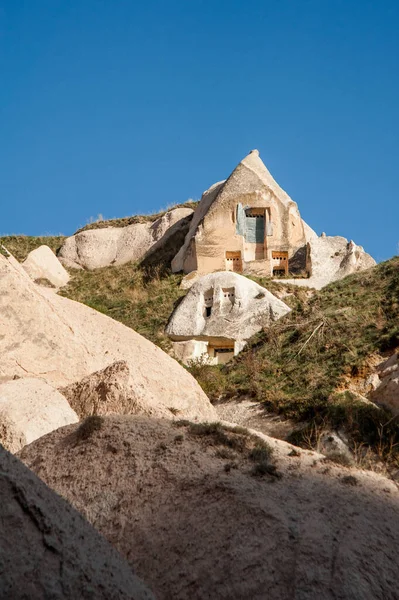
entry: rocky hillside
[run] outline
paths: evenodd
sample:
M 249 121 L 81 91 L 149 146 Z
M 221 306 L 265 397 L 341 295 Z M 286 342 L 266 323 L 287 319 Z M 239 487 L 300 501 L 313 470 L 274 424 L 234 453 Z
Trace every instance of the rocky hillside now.
M 368 402 L 365 397 L 372 391 L 372 378 L 376 372 L 376 367 L 394 353 L 399 345 L 399 258 L 394 258 L 367 271 L 350 276 L 319 291 L 312 291 L 289 297 L 286 292 L 282 292 L 285 301 L 295 304 L 293 311 L 253 339 L 251 343 L 233 362 L 218 370 L 198 364 L 192 371 L 200 381 L 210 397 L 215 400 L 220 397 L 249 397 L 262 402 L 267 409 L 308 425 L 296 438 L 314 442 L 318 429 L 326 427 L 345 427 L 358 444 L 366 443 L 377 449 L 383 457 L 397 463 L 399 432 L 396 418 L 392 419 L 392 414 Z
M 249 338 L 247 347 L 226 365 L 212 366 L 200 357 L 184 368 L 161 350 L 172 350 L 165 329 L 173 310 L 186 294 L 180 274 L 172 274 L 158 244 L 149 264 L 128 263 L 91 270 L 68 268 L 66 285 L 47 287 L 40 270 L 45 265 L 51 278 L 51 264 L 37 264 L 32 275 L 23 261 L 34 248 L 44 258 L 43 243 L 56 252 L 63 239 L 16 236 L 0 240 L 19 260 L 0 250 L 0 440 L 55 492 L 59 493 L 116 548 L 159 599 L 252 598 L 281 600 L 287 597 L 368 599 L 396 597 L 399 454 L 398 400 L 399 294 L 399 257 L 316 290 L 266 278 L 251 278 L 263 287 L 292 309 L 277 321 L 267 320 L 262 331 Z M 33 536 L 39 554 L 60 537 L 57 562 L 38 564 L 35 553 L 15 551 L 9 562 L 5 545 L 0 545 L 10 575 L 0 596 L 14 597 L 23 563 L 28 563 L 31 585 L 56 586 L 59 564 L 75 565 L 72 549 L 81 530 L 86 539 L 77 556 L 87 566 L 89 581 L 74 580 L 64 597 L 85 597 L 85 585 L 99 586 L 108 597 L 152 597 L 125 565 L 102 541 L 107 564 L 102 568 L 95 554 L 90 561 L 93 532 L 44 488 L 13 458 L 4 453 L 0 515 L 10 538 L 23 528 L 26 550 Z M 236 424 L 273 432 L 274 438 Z M 166 245 L 168 257 L 181 231 Z M 54 503 L 59 523 L 47 511 Z M 101 576 L 106 575 L 110 590 L 103 586 Z M 14 471 L 22 478 L 22 486 L 15 482 Z M 113 583 L 120 571 L 125 579 Z M 31 598 L 41 597 L 35 587 Z M 125 580 L 132 593 L 125 595 Z
M 212 401 L 229 400 L 250 400 L 260 403 L 267 411 L 303 425 L 291 429 L 291 440 L 316 449 L 321 430 L 345 430 L 352 449 L 361 445 L 376 452 L 379 458 L 396 467 L 399 437 L 397 421 L 388 410 L 366 402 L 373 390 L 368 380 L 376 375 L 379 365 L 391 355 L 399 345 L 399 258 L 394 258 L 371 269 L 347 277 L 320 290 L 303 289 L 266 278 L 255 278 L 257 282 L 282 299 L 293 311 L 250 340 L 248 347 L 229 364 L 220 367 L 194 362 L 190 369 Z M 121 266 L 106 267 L 92 271 L 72 270 L 70 283 L 59 292 L 65 296 L 83 303 L 123 323 L 166 350 L 171 346 L 164 330 L 173 308 L 187 292 L 180 288 L 181 276 L 164 269 L 148 269 L 129 263 Z M 29 251 L 47 241 L 55 250 L 62 238 L 26 238 L 22 236 L 0 240 L 22 260 Z
M 242 428 L 218 425 L 191 424 L 186 421 L 169 422 L 142 417 L 105 417 L 92 428 L 89 421 L 78 427 L 73 425 L 59 429 L 26 447 L 19 456 L 33 471 L 81 512 L 128 560 L 159 599 L 200 600 L 279 600 L 295 598 L 306 600 L 356 600 L 395 599 L 397 591 L 399 516 L 398 491 L 394 483 L 380 476 L 335 465 L 319 454 L 298 450 L 284 442 L 254 435 Z

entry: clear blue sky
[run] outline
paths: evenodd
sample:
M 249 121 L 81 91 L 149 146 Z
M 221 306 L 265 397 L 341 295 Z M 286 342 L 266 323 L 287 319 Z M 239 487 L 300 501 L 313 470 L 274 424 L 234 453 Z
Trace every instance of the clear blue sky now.
M 0 4 L 0 234 L 70 234 L 100 213 L 106 218 L 151 212 L 189 198 L 198 199 L 205 188 L 226 177 L 246 153 L 255 147 L 277 181 L 298 204 L 303 217 L 317 232 L 350 237 L 380 260 L 399 252 L 399 201 L 397 187 L 399 156 L 399 1 L 393 0 L 179 0 L 137 2 L 133 0 L 3 0 Z

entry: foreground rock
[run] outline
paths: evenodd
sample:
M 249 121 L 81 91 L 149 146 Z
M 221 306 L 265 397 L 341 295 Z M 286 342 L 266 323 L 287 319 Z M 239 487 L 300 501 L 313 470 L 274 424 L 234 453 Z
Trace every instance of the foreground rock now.
M 107 367 L 86 377 L 79 381 L 60 389 L 72 408 L 76 411 L 80 418 L 82 418 L 92 415 L 125 414 L 134 412 L 135 400 L 135 396 L 132 392 L 130 369 L 126 361 L 120 361 L 114 363 Z
M 66 398 L 55 389 L 42 380 L 33 378 L 27 378 L 7 382 L 0 385 L 0 443 L 8 450 L 14 453 L 19 451 L 24 446 L 55 429 L 78 421 L 78 416 L 70 406 Z
M 46 245 L 42 245 L 29 253 L 26 259 L 23 263 L 23 266 L 26 271 L 33 280 L 38 282 L 47 280 L 50 284 L 56 288 L 59 288 L 66 285 L 70 278 L 68 273 L 50 248 Z
M 131 404 L 131 412 L 143 412 L 147 414 L 169 417 L 176 415 L 187 418 L 213 419 L 216 413 L 195 379 L 174 360 L 153 344 L 122 324 L 81 304 L 59 296 L 48 290 L 34 284 L 16 260 L 0 255 L 0 377 L 39 377 L 55 387 L 64 387 L 119 361 L 125 361 L 129 368 L 129 381 Z
M 194 211 L 189 208 L 177 208 L 169 211 L 155 221 L 137 223 L 123 227 L 109 227 L 98 229 L 92 229 L 80 232 L 66 239 L 58 254 L 60 260 L 65 262 L 69 267 L 83 267 L 90 270 L 111 265 L 120 265 L 130 262 L 140 261 L 153 246 L 158 243 L 157 249 L 162 243 L 167 244 L 169 237 L 176 234 L 177 223 L 184 224 L 187 231 L 189 223 L 187 219 Z
M 141 417 L 109 417 L 86 429 L 90 433 L 82 439 L 74 425 L 60 429 L 26 447 L 20 456 L 45 482 L 66 498 L 136 566 L 137 572 L 151 587 L 159 600 L 173 598 L 183 600 L 249 598 L 253 600 L 281 600 L 287 598 L 315 600 L 396 598 L 399 561 L 397 542 L 399 535 L 399 493 L 394 483 L 375 474 L 336 466 L 317 454 L 297 449 L 285 443 L 269 438 L 268 442 L 274 452 L 270 459 L 268 449 L 244 435 L 217 427 L 178 427 L 170 422 L 152 420 Z
M 45 599 L 60 600 L 98 600 L 150 600 L 152 597 L 119 554 L 66 502 L 52 491 L 18 460 L 0 447 L 0 512 L 1 528 L 0 551 L 0 597 L 5 599 L 22 600 L 41 600 Z
M 266 289 L 243 276 L 230 272 L 219 272 L 206 275 L 196 281 L 171 315 L 166 332 L 173 341 L 173 350 L 180 360 L 185 362 L 198 357 L 205 356 L 209 362 L 216 364 L 227 361 L 241 350 L 249 338 L 289 312 L 290 308 Z

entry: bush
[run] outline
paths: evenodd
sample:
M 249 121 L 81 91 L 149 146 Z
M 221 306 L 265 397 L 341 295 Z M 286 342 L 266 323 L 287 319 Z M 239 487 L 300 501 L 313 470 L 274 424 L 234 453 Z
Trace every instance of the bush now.
M 87 440 L 97 431 L 101 430 L 104 423 L 104 418 L 98 415 L 91 415 L 84 420 L 79 426 L 76 430 L 76 437 L 78 441 L 83 441 Z

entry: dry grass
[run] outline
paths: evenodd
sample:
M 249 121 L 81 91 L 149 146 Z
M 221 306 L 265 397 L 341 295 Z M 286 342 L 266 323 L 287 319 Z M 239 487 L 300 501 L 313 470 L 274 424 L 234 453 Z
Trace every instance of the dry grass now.
M 89 230 L 111 227 L 125 227 L 129 225 L 140 223 L 153 222 L 165 215 L 169 211 L 176 208 L 191 208 L 194 210 L 198 204 L 198 201 L 188 200 L 187 202 L 179 204 L 172 205 L 163 211 L 155 214 L 143 215 L 134 215 L 126 217 L 105 220 L 100 218 L 93 222 L 89 223 L 75 232 L 74 234 Z
M 161 276 L 154 272 L 149 280 L 145 270 L 132 263 L 124 265 L 107 267 L 93 271 L 77 270 L 73 272 L 73 276 L 68 285 L 61 290 L 62 295 L 85 304 L 123 323 L 166 350 L 170 348 L 170 343 L 164 332 L 165 326 L 175 304 L 184 293 L 179 287 L 182 275 L 173 275 Z
M 65 239 L 65 236 L 39 236 L 39 237 L 20 235 L 15 235 L 11 236 L 6 236 L 0 237 L 0 245 L 3 245 L 17 260 L 21 262 L 26 259 L 27 255 L 33 250 L 42 245 L 47 245 L 56 253 Z
M 388 412 L 349 398 L 339 398 L 334 395 L 335 390 L 342 388 L 346 379 L 361 373 L 367 374 L 365 367 L 368 357 L 374 353 L 392 352 L 399 344 L 399 258 L 394 258 L 367 271 L 350 276 L 317 292 L 301 290 L 290 296 L 292 312 L 252 339 L 248 347 L 230 363 L 221 368 L 195 364 L 191 371 L 212 399 L 247 396 L 263 403 L 272 412 L 281 414 L 291 419 L 308 423 L 310 427 L 297 433 L 295 443 L 308 442 L 309 429 L 325 426 L 332 429 L 343 427 L 350 435 L 353 444 L 366 444 L 384 460 L 395 463 L 399 454 L 399 422 Z
M 245 428 L 237 426 L 231 426 L 225 425 L 219 422 L 207 423 L 192 423 L 186 420 L 183 420 L 174 422 L 177 427 L 187 427 L 187 433 L 203 439 L 207 446 L 217 446 L 215 456 L 228 461 L 224 466 L 224 470 L 229 473 L 232 468 L 237 468 L 238 464 L 234 460 L 243 459 L 245 463 L 249 462 L 251 465 L 250 473 L 255 476 L 262 476 L 267 475 L 275 477 L 281 477 L 272 461 L 273 453 L 273 448 L 265 441 L 253 435 Z

